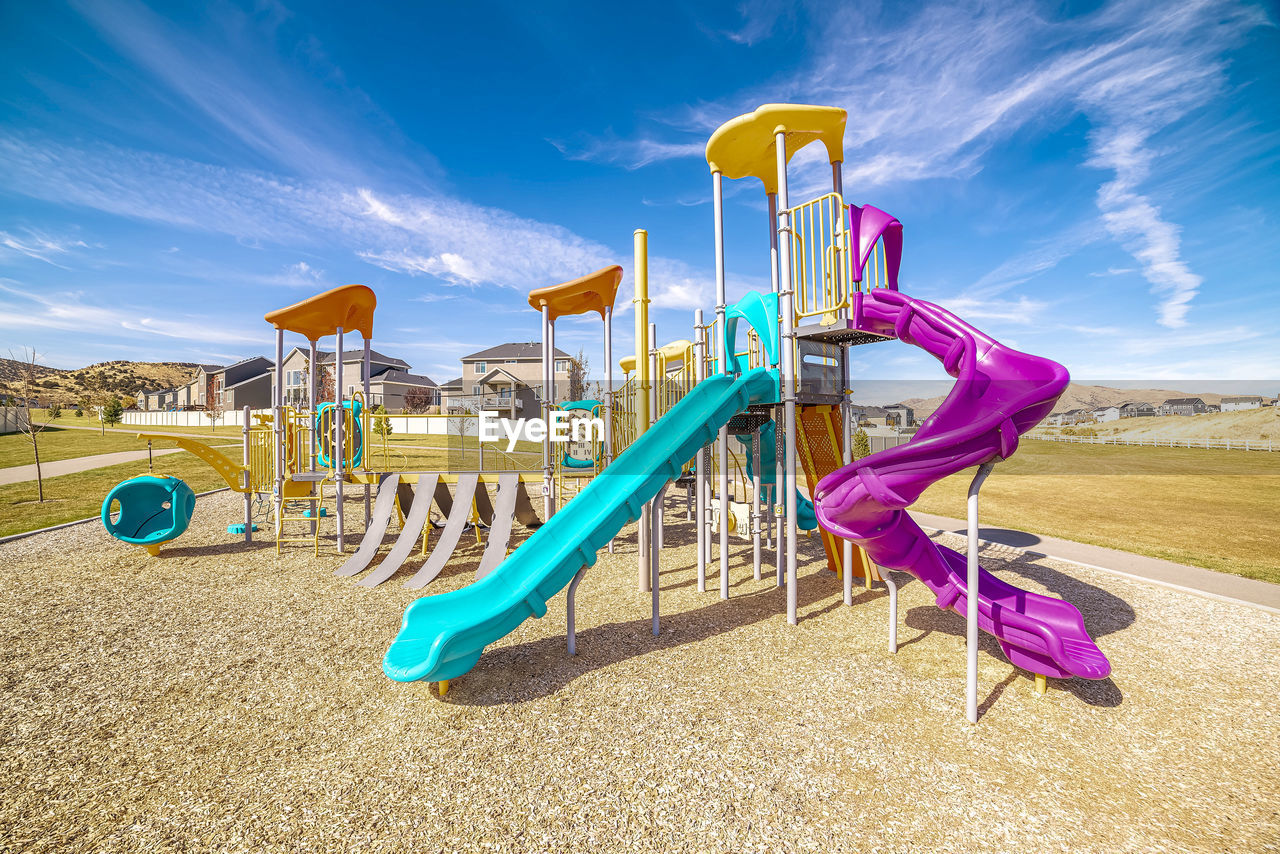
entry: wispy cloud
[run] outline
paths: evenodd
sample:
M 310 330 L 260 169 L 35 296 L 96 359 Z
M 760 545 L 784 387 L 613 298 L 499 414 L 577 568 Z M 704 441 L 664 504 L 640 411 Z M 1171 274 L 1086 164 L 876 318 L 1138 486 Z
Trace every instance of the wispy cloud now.
M 800 101 L 847 106 L 851 127 L 846 139 L 845 186 L 853 194 L 891 183 L 971 176 L 981 169 L 990 147 L 1032 123 L 1058 124 L 1082 112 L 1094 126 L 1087 165 L 1113 170 L 1114 177 L 1098 189 L 1098 207 L 1108 232 L 1135 257 L 1158 299 L 1158 318 L 1166 326 L 1181 326 L 1201 281 L 1181 256 L 1179 233 L 1143 189 L 1156 153 L 1149 141 L 1221 92 L 1226 85 L 1224 52 L 1242 41 L 1249 30 L 1271 23 L 1259 8 L 1226 0 L 1162 4 L 1120 0 L 1084 16 L 1050 19 L 1025 4 L 920 5 L 905 19 L 886 9 L 832 17 L 816 4 L 807 9 L 811 26 L 823 28 L 818 51 L 794 73 L 726 99 L 672 110 L 671 130 L 704 138 L 725 119 L 768 101 Z M 635 168 L 658 159 L 696 154 L 693 144 L 665 141 L 650 128 L 636 139 L 581 146 L 575 155 Z M 743 42 L 768 32 L 776 15 L 767 2 L 741 9 L 749 24 L 741 33 Z M 795 179 L 801 190 L 825 183 L 825 163 L 797 161 Z
M 12 330 L 31 329 L 47 329 L 131 337 L 128 333 L 143 333 L 147 335 L 180 340 L 192 346 L 216 344 L 244 344 L 261 345 L 265 338 L 264 333 L 238 329 L 222 324 L 211 324 L 198 317 L 162 317 L 145 308 L 132 309 L 106 306 L 85 302 L 82 294 L 72 293 L 47 294 L 32 292 L 13 283 L 0 284 L 0 291 L 8 297 L 0 299 L 0 328 Z
M 38 260 L 62 269 L 67 269 L 56 260 L 68 255 L 74 249 L 90 248 L 83 240 L 53 237 L 37 231 L 27 230 L 24 236 L 18 236 L 5 231 L 0 231 L 0 258 L 5 254 L 4 250 Z

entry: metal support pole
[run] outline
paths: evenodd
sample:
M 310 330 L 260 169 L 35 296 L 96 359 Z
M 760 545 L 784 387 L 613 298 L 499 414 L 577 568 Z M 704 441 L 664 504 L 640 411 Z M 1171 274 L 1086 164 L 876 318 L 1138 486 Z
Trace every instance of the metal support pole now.
M 723 196 L 722 175 L 718 170 L 712 174 L 713 186 L 714 248 L 715 258 L 717 339 L 715 347 L 715 355 L 720 373 L 728 373 L 728 352 L 734 343 L 727 340 L 725 322 L 727 304 L 724 243 Z M 722 599 L 729 599 L 728 556 L 728 520 L 729 516 L 728 495 L 728 435 L 726 426 L 721 426 L 718 432 L 719 492 L 719 566 L 721 594 Z
M 842 543 L 843 590 L 844 604 L 850 607 L 853 603 L 852 584 L 853 542 L 843 538 Z M 843 441 L 842 464 L 847 468 L 852 462 L 852 448 L 851 411 L 846 390 L 845 398 L 841 401 L 841 410 Z M 867 584 L 870 585 L 870 576 L 868 572 Z M 811 485 L 816 488 L 816 484 Z
M 282 524 L 286 449 L 284 417 L 284 375 L 283 371 L 284 351 L 284 329 L 276 328 L 275 376 L 274 413 L 273 417 L 275 446 L 273 458 L 275 462 L 275 476 L 276 532 L 279 539 Z
M 651 547 L 649 558 L 649 581 L 651 593 L 652 623 L 652 632 L 655 637 L 660 634 L 660 606 L 659 602 L 660 586 L 660 549 Z M 650 539 L 651 544 L 657 542 L 659 521 L 666 489 L 665 485 L 651 503 L 652 507 L 650 515 L 652 528 Z
M 335 379 L 335 440 L 332 460 L 335 468 L 335 489 L 337 549 L 340 554 L 344 551 L 344 512 L 345 444 L 345 415 L 343 385 L 344 331 L 342 327 L 336 328 Z
M 774 407 L 773 421 L 775 434 L 775 479 L 772 498 L 773 502 L 775 537 L 776 585 L 783 588 L 786 584 L 786 560 L 785 501 L 782 497 L 785 477 L 785 465 L 784 444 L 782 440 L 783 408 L 780 404 Z
M 896 583 L 891 579 L 889 570 L 885 569 L 881 573 L 889 595 L 889 622 L 888 626 L 889 652 L 896 655 L 897 649 L 898 600 L 898 589 Z
M 977 705 L 977 675 L 979 592 L 978 536 L 979 532 L 978 514 L 979 506 L 979 491 L 994 467 L 994 461 L 980 465 L 968 490 L 967 507 L 968 536 L 966 600 L 967 684 L 966 688 L 967 716 L 970 723 L 976 723 L 978 718 Z
M 695 519 L 697 543 L 697 592 L 706 592 L 707 536 L 707 512 L 709 504 L 706 485 L 707 469 L 704 448 L 698 448 L 695 464 Z M 694 378 L 695 384 L 704 380 L 706 352 L 706 331 L 703 325 L 703 314 L 701 309 L 696 309 L 694 315 Z
M 543 502 L 544 520 L 549 520 L 553 512 L 552 488 L 553 470 L 549 427 L 550 423 L 553 388 L 553 356 L 550 343 L 550 331 L 551 323 L 549 306 L 544 302 L 542 306 L 542 396 L 543 402 L 541 414 L 549 429 L 543 440 Z
M 250 440 L 251 416 L 251 409 L 247 404 L 243 407 L 242 420 L 242 460 L 245 468 L 244 477 L 244 522 L 245 526 L 244 540 L 247 544 L 252 541 L 252 513 L 253 493 L 251 492 L 252 484 Z
M 569 655 L 576 655 L 576 590 L 589 567 L 582 566 L 574 576 L 569 586 L 567 596 L 567 650 Z
M 548 393 L 548 414 L 547 418 L 548 428 L 547 445 L 551 447 L 551 410 L 555 408 L 556 388 L 556 349 L 555 318 L 549 318 L 548 328 L 549 336 L 547 348 L 548 352 L 549 378 Z M 550 454 L 551 467 L 549 484 L 552 516 L 558 510 L 558 498 L 557 485 L 554 476 L 557 455 L 553 449 Z M 477 439 L 479 435 L 477 430 Z
M 833 192 L 839 195 L 843 196 L 842 187 L 842 163 L 839 161 L 834 161 L 831 163 L 832 173 L 832 184 Z
M 320 370 L 318 363 L 318 352 L 317 341 L 311 340 L 309 344 L 308 396 L 307 403 L 312 427 L 310 431 L 310 457 L 307 468 L 308 472 L 314 472 L 316 468 L 317 434 L 317 423 L 315 417 L 318 394 L 318 374 Z
M 367 450 L 370 443 L 369 428 L 371 424 L 369 410 L 371 403 L 370 395 L 371 373 L 371 343 L 367 338 L 363 340 L 362 374 L 363 378 L 362 386 L 364 401 L 361 440 L 366 452 L 361 454 L 362 463 L 367 470 L 368 467 Z M 366 483 L 364 487 L 364 527 L 367 532 L 371 519 L 371 493 L 370 484 Z
M 752 452 L 753 472 L 751 519 L 753 543 L 753 579 L 757 581 L 761 580 L 762 549 L 761 530 L 763 523 L 761 492 L 761 428 L 757 427 L 752 434 Z
M 605 433 L 603 445 L 604 465 L 609 465 L 613 458 L 612 429 L 613 391 L 612 372 L 612 345 L 611 341 L 612 307 L 610 306 L 605 309 L 604 321 L 605 402 Z
M 797 562 L 796 446 L 795 442 L 796 430 L 794 303 L 794 284 L 792 280 L 791 261 L 790 219 L 787 179 L 786 134 L 779 131 L 775 136 L 778 179 L 779 230 L 779 265 L 781 333 L 780 337 L 782 393 L 785 427 L 785 481 L 783 488 L 786 505 L 787 561 L 787 600 L 788 622 L 793 625 L 798 623 Z
M 641 591 L 647 591 L 652 589 L 650 565 L 656 551 L 657 538 L 654 520 L 655 514 L 653 502 L 646 502 L 642 509 L 640 529 L 638 533 L 640 548 L 638 559 L 638 584 Z M 650 425 L 656 420 L 657 404 L 657 389 L 660 379 L 657 374 L 656 335 L 656 324 L 649 323 L 646 335 L 646 344 L 643 360 L 647 367 L 651 380 L 647 394 L 647 409 Z M 637 356 L 637 370 L 642 357 L 638 351 Z

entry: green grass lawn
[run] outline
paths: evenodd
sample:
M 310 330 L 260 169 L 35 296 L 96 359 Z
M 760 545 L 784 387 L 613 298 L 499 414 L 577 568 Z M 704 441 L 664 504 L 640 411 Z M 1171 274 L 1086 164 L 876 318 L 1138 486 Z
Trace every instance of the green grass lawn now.
M 135 439 L 133 433 L 108 432 L 104 435 L 94 432 L 56 427 L 48 427 L 38 435 L 41 463 L 122 451 L 146 451 L 147 441 Z M 14 433 L 0 436 L 0 468 L 34 464 L 34 458 L 31 444 L 24 434 Z M 205 437 L 215 445 L 232 439 L 211 436 Z M 153 449 L 176 447 L 172 443 L 154 442 Z
M 1148 555 L 1280 584 L 1280 555 L 1276 535 L 1276 508 L 1280 506 L 1280 453 L 1083 445 L 1024 440 L 1009 461 L 998 464 L 981 492 L 981 521 L 984 525 L 1006 527 Z M 964 519 L 966 490 L 974 472 L 968 471 L 934 484 L 912 508 L 920 511 Z
M 146 460 L 139 462 L 122 464 L 44 480 L 45 502 L 37 502 L 37 487 L 34 481 L 8 485 L 0 488 L 0 537 L 97 515 L 108 491 L 117 483 L 129 477 L 148 472 Z M 226 485 L 211 468 L 187 452 L 156 458 L 154 470 L 158 474 L 167 474 L 183 478 L 197 493 Z

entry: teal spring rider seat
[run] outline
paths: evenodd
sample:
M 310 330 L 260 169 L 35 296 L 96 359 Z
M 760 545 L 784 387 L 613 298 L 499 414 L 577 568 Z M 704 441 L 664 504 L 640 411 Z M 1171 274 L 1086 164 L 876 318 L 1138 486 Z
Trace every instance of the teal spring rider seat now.
M 195 503 L 195 493 L 182 479 L 166 475 L 141 475 L 118 483 L 107 495 L 102 505 L 101 520 L 108 533 L 124 542 L 142 546 L 153 556 L 157 555 L 161 545 L 178 537 L 186 530 L 193 515 Z M 118 511 L 111 510 L 114 503 L 119 503 Z

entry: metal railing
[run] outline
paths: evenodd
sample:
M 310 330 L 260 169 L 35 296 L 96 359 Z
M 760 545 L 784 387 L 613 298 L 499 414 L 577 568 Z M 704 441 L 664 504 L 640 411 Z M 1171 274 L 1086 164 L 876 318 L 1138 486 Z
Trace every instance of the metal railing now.
M 890 286 L 882 235 L 871 248 L 859 282 L 854 279 L 854 265 L 859 263 L 857 237 L 848 230 L 847 210 L 839 193 L 829 193 L 790 209 L 795 321 L 817 317 L 821 325 L 832 325 L 837 321 L 840 311 L 852 306 L 852 294 Z

